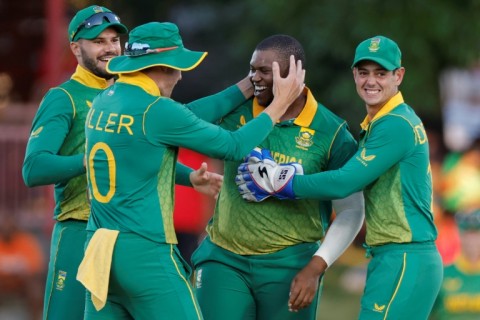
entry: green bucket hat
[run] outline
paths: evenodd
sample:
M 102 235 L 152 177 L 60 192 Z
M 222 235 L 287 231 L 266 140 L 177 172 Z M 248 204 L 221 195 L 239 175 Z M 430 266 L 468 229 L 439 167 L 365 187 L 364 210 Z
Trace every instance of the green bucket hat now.
M 379 64 L 387 70 L 391 71 L 401 67 L 401 52 L 397 44 L 392 40 L 383 36 L 375 36 L 364 41 L 359 44 L 356 49 L 354 60 L 352 67 L 353 69 L 360 61 L 369 60 L 373 61 Z
M 455 214 L 455 220 L 459 229 L 462 230 L 479 230 L 480 232 L 480 208 L 478 208 L 471 210 L 461 211 Z
M 150 67 L 159 66 L 164 66 L 183 71 L 188 71 L 193 69 L 198 66 L 208 53 L 205 52 L 190 51 L 184 47 L 178 28 L 175 24 L 168 22 L 152 22 L 138 26 L 130 32 L 128 42 L 126 42 L 124 55 L 116 57 L 110 60 L 106 66 L 107 72 L 112 74 L 136 72 Z
M 69 41 L 72 42 L 81 39 L 94 39 L 107 28 L 112 27 L 116 29 L 121 34 L 129 33 L 127 27 L 120 22 L 120 18 L 109 9 L 97 5 L 93 5 L 77 12 L 77 13 L 70 22 L 68 30 Z

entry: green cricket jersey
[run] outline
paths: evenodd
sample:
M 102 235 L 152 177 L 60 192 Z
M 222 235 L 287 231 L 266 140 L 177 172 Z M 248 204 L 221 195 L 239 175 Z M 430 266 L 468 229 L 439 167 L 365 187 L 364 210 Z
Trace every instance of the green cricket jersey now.
M 428 140 L 423 124 L 411 107 L 404 103 L 403 97 L 399 91 L 372 119 L 366 118 L 362 125 L 362 129 L 358 152 L 339 170 L 308 176 L 298 176 L 294 178 L 294 191 L 299 198 L 310 198 L 331 199 L 342 198 L 356 191 L 364 190 L 366 213 L 366 242 L 370 247 L 390 243 L 402 243 L 432 241 L 436 239 L 437 231 L 433 222 L 432 205 L 432 187 Z
M 85 134 L 84 130 L 86 116 L 95 96 L 109 86 L 107 81 L 96 76 L 82 67 L 78 65 L 76 71 L 69 80 L 57 87 L 50 89 L 43 99 L 34 118 L 23 166 L 23 175 L 26 185 L 33 186 L 55 184 L 55 202 L 54 219 L 61 221 L 68 219 L 88 220 L 89 208 L 86 191 L 87 186 L 83 163 Z
M 188 148 L 215 158 L 241 159 L 272 130 L 271 118 L 264 113 L 249 125 L 235 132 L 226 131 L 217 126 L 199 119 L 196 114 L 209 121 L 217 120 L 232 110 L 232 105 L 238 106 L 246 100 L 235 85 L 223 93 L 212 96 L 184 105 L 162 96 L 153 80 L 140 72 L 120 76 L 114 85 L 100 94 L 95 100 L 87 118 L 85 126 L 87 159 L 88 163 L 87 172 L 92 208 L 87 230 L 94 231 L 99 228 L 104 228 L 135 233 L 159 243 L 177 243 L 173 222 L 173 210 L 175 167 L 178 150 L 177 146 Z
M 68 81 L 55 88 L 50 89 L 43 99 L 34 118 L 23 166 L 23 175 L 26 185 L 30 187 L 44 185 L 55 184 L 55 200 L 54 219 L 61 221 L 71 219 L 87 221 L 90 213 L 90 208 L 87 198 L 87 183 L 83 161 L 85 150 L 85 119 L 94 98 L 109 85 L 105 79 L 96 76 L 78 64 L 76 71 Z M 183 185 L 189 185 L 189 173 L 193 170 L 177 162 L 177 178 L 176 183 Z M 204 112 L 200 109 L 197 113 L 211 121 Z
M 306 200 L 298 200 L 292 201 L 269 198 L 259 203 L 248 203 L 241 198 L 234 181 L 240 161 L 224 161 L 224 182 L 216 206 L 214 215 L 206 228 L 212 241 L 219 246 L 237 254 L 248 255 L 271 253 L 299 243 L 314 242 L 323 238 L 332 210 L 330 201 Z M 302 164 L 306 174 L 339 168 L 354 154 L 357 148 L 355 140 L 349 132 L 346 122 L 335 115 L 316 100 L 307 88 L 307 100 L 304 109 L 296 119 L 277 123 L 272 132 L 259 146 L 271 150 L 273 158 L 279 163 L 298 162 Z M 259 114 L 264 109 L 256 103 L 256 99 L 251 99 L 222 120 L 221 125 L 230 130 L 240 128 Z
M 463 257 L 461 255 L 454 263 L 445 267 L 444 272 L 444 279 L 434 310 L 435 320 L 467 320 L 480 319 L 480 265 L 474 266 Z

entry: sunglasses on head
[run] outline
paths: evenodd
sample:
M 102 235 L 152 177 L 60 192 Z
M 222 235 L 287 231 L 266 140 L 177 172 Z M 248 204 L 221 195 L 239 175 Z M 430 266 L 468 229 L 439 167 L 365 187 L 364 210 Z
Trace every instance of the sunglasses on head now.
M 93 15 L 88 18 L 81 23 L 79 24 L 72 37 L 72 41 L 74 41 L 75 37 L 82 28 L 89 29 L 96 26 L 101 25 L 102 25 L 104 21 L 111 23 L 120 23 L 120 18 L 116 15 L 114 13 L 108 12 L 101 12 Z
M 145 45 L 134 43 L 130 44 L 126 42 L 124 54 L 126 56 L 140 56 L 152 53 L 158 53 L 166 51 L 174 50 L 178 48 L 178 46 L 169 47 L 163 48 L 150 49 L 150 45 Z

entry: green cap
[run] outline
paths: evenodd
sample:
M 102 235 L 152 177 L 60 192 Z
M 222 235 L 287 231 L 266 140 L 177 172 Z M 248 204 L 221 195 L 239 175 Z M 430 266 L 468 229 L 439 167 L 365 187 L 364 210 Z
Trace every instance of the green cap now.
M 124 55 L 115 57 L 108 62 L 106 68 L 108 72 L 113 74 L 120 73 L 129 73 L 139 71 L 150 67 L 159 66 L 164 66 L 183 71 L 187 71 L 193 69 L 200 64 L 207 54 L 207 52 L 190 51 L 184 47 L 178 28 L 175 24 L 168 22 L 151 22 L 139 26 L 135 28 L 130 32 L 128 42 L 125 43 L 125 48 Z
M 455 220 L 460 230 L 480 230 L 480 208 L 475 208 L 477 209 L 473 209 L 462 211 L 461 211 L 455 214 Z
M 391 71 L 401 67 L 401 52 L 397 44 L 392 40 L 383 36 L 375 36 L 364 41 L 359 44 L 356 49 L 354 61 L 351 68 L 353 68 L 360 62 L 366 60 L 374 61 L 383 67 L 387 70 Z
M 119 17 L 107 8 L 96 5 L 92 5 L 77 12 L 77 13 L 70 22 L 68 30 L 68 35 L 70 42 L 76 41 L 80 39 L 89 39 L 89 40 L 97 38 L 106 28 L 113 27 L 121 34 L 126 34 L 128 31 L 127 27 L 121 23 Z

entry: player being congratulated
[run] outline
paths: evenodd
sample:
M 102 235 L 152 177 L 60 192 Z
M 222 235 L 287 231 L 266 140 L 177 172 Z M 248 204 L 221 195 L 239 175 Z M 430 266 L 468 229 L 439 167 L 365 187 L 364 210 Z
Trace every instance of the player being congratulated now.
M 355 155 L 340 169 L 311 175 L 292 175 L 289 181 L 284 182 L 279 174 L 269 181 L 255 172 L 265 167 L 270 177 L 278 170 L 270 162 L 267 167 L 262 161 L 239 166 L 238 186 L 246 200 L 257 201 L 267 195 L 277 197 L 279 185 L 284 185 L 282 190 L 291 190 L 290 194 L 281 194 L 281 198 L 316 199 L 327 200 L 341 198 L 364 189 L 366 212 L 366 240 L 367 254 L 372 256 L 367 272 L 367 281 L 361 303 L 360 319 L 427 319 L 440 288 L 443 272 L 441 259 L 434 242 L 438 233 L 433 222 L 432 203 L 432 187 L 428 141 L 422 122 L 410 106 L 405 103 L 399 88 L 405 73 L 401 63 L 401 51 L 395 42 L 383 36 L 376 36 L 360 43 L 357 47 L 352 68 L 357 92 L 366 105 L 367 115 L 361 126 L 359 148 Z
M 324 270 L 333 263 L 350 244 L 362 226 L 364 212 L 363 195 L 359 192 L 345 199 L 332 201 L 337 216 L 327 232 L 332 212 L 332 202 L 315 200 L 282 201 L 272 197 L 258 204 L 245 202 L 238 193 L 235 178 L 240 161 L 224 161 L 224 180 L 213 217 L 207 227 L 208 234 L 191 258 L 195 268 L 195 284 L 198 300 L 206 320 L 237 320 L 254 319 L 261 320 L 316 319 L 319 284 Z M 291 105 L 260 146 L 272 150 L 274 159 L 284 163 L 294 161 L 301 163 L 306 174 L 339 168 L 355 153 L 357 145 L 347 128 L 347 124 L 315 99 L 311 90 L 306 88 Z M 222 119 L 221 126 L 233 130 L 256 120 L 273 98 L 273 75 L 271 65 L 273 61 L 280 61 L 281 75 L 289 72 L 288 56 L 293 55 L 305 64 L 305 54 L 302 45 L 295 39 L 286 35 L 273 35 L 260 42 L 253 53 L 250 63 L 251 79 L 255 87 L 254 97 Z M 293 175 L 300 166 L 284 164 L 278 174 L 286 178 Z M 319 268 L 306 267 L 315 272 L 298 274 L 306 265 L 315 265 Z M 319 242 L 326 234 L 326 239 L 319 250 Z M 273 172 L 261 171 L 260 175 Z

